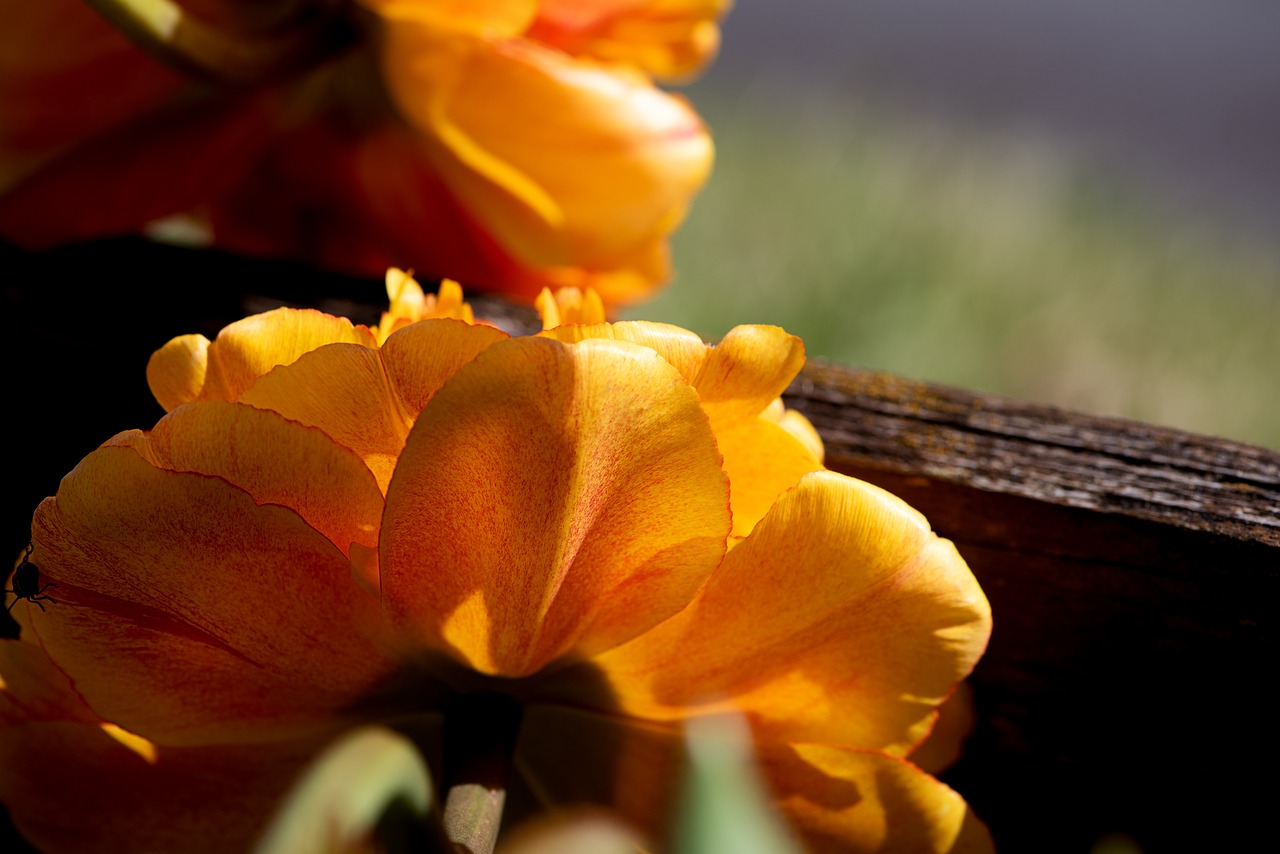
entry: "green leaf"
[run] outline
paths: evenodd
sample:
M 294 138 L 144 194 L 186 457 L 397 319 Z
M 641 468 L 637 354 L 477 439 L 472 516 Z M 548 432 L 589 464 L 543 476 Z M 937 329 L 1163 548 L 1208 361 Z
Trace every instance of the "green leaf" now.
M 774 809 L 751 755 L 751 735 L 745 722 L 740 716 L 720 715 L 692 719 L 686 725 L 686 745 L 688 768 L 682 791 L 674 849 L 675 854 L 719 854 L 729 850 L 739 854 L 798 854 L 801 850 L 788 831 L 783 820 Z

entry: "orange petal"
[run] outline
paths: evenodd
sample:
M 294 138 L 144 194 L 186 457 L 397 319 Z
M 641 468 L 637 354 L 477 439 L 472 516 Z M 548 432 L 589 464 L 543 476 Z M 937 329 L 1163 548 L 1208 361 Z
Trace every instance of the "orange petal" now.
M 675 719 L 692 709 L 730 703 L 742 709 L 766 740 L 835 742 L 902 753 L 927 733 L 935 707 L 969 671 L 984 649 L 990 628 L 990 609 L 977 583 L 949 541 L 937 539 L 921 516 L 896 497 L 866 483 L 825 471 L 806 475 L 726 557 L 724 563 L 693 604 L 671 620 L 629 644 L 598 657 L 625 711 L 646 718 Z
M 810 852 L 874 852 L 886 854 L 977 854 L 994 850 L 988 830 L 956 792 L 902 759 L 881 753 L 814 744 L 764 745 L 761 749 L 761 765 L 782 813 L 804 837 Z
M 209 347 L 206 380 L 199 399 L 234 401 L 257 380 L 279 365 L 289 365 L 304 354 L 330 343 L 348 343 L 373 348 L 377 340 L 368 328 L 353 325 L 349 320 L 310 309 L 281 308 L 240 320 L 225 327 Z
M 605 61 L 632 64 L 660 77 L 684 77 L 696 71 L 711 59 L 719 45 L 718 19 L 730 6 L 729 0 L 551 0 L 543 0 L 538 5 L 538 16 L 527 36 L 573 54 L 594 57 Z
M 537 266 L 608 266 L 671 232 L 683 216 L 689 201 L 708 175 L 713 151 L 705 128 L 683 99 L 656 90 L 643 77 L 572 60 L 562 53 L 517 40 L 499 41 L 454 36 L 416 22 L 396 21 L 387 26 L 383 74 L 400 111 L 422 134 L 426 149 L 446 183 L 476 218 L 519 260 Z
M 632 341 L 655 350 L 677 369 L 686 380 L 695 387 L 717 433 L 764 412 L 770 407 L 803 366 L 805 358 L 802 340 L 777 327 L 757 325 L 739 326 L 731 329 L 720 343 L 710 347 L 693 333 L 672 325 L 639 321 L 563 327 L 545 331 L 541 335 L 567 341 L 577 341 L 594 338 Z
M 407 635 L 429 646 L 450 648 L 476 670 L 513 676 L 530 673 L 565 653 L 588 655 L 631 638 L 683 607 L 719 561 L 729 528 L 726 485 L 710 431 L 691 389 L 654 352 L 621 342 L 587 341 L 573 347 L 540 337 L 498 342 L 465 367 L 429 402 L 411 433 L 388 492 L 380 552 L 384 607 Z
M 305 354 L 294 363 L 263 376 L 239 398 L 243 402 L 259 408 L 270 409 L 303 424 L 319 428 L 338 443 L 356 452 L 374 474 L 381 490 L 386 489 L 412 423 L 431 395 L 454 373 L 492 343 L 508 336 L 492 327 L 474 326 L 456 320 L 436 319 L 413 324 L 392 334 L 379 351 L 353 344 L 323 347 Z
M 274 733 L 335 727 L 338 713 L 391 666 L 377 649 L 381 632 L 378 602 L 351 582 L 349 563 L 339 550 L 287 508 L 256 505 L 250 495 L 217 478 L 155 469 L 128 447 L 106 447 L 93 453 L 62 481 L 58 495 L 39 506 L 33 522 L 34 555 L 43 581 L 59 584 L 52 604 L 19 603 L 13 614 L 73 681 L 78 694 L 102 717 L 159 743 L 270 737 Z
M 796 486 L 804 474 L 822 469 L 821 461 L 815 457 L 808 446 L 782 427 L 763 418 L 753 418 L 728 429 L 717 431 L 716 440 L 724 459 L 723 465 L 730 482 L 734 537 L 746 536 L 765 515 L 783 492 Z
M 36 722 L 79 722 L 96 726 L 100 721 L 75 692 L 72 685 L 41 648 L 33 644 L 14 640 L 0 640 L 0 733 L 11 727 Z
M 539 335 L 570 343 L 574 343 L 589 339 L 599 339 L 628 341 L 653 349 L 679 372 L 686 382 L 693 384 L 700 372 L 710 349 L 696 334 L 680 327 L 669 324 L 644 321 L 625 321 L 614 323 L 602 323 L 562 326 L 543 331 Z
M 198 399 L 206 383 L 210 342 L 205 336 L 198 334 L 189 334 L 174 338 L 153 353 L 146 367 L 147 380 L 152 393 L 166 412 Z
M 129 446 L 156 468 L 218 476 L 250 494 L 258 504 L 276 504 L 294 510 L 311 526 L 329 539 L 345 556 L 353 543 L 375 548 L 384 499 L 372 474 L 355 452 L 336 444 L 322 432 L 288 420 L 276 413 L 238 404 L 212 401 L 180 407 L 161 420 L 150 433 L 123 433 L 107 444 Z

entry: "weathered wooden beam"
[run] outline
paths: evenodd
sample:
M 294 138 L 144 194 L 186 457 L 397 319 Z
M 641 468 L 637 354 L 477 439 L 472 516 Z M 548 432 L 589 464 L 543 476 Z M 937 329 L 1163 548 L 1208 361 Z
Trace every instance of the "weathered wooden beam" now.
M 990 824 L 1004 851 L 1086 851 L 1106 833 L 1127 833 L 1147 851 L 1246 848 L 1265 835 L 1273 786 L 1254 782 L 1257 768 L 1274 768 L 1280 744 L 1270 722 L 1275 713 L 1268 692 L 1278 668 L 1277 604 L 1280 600 L 1280 452 L 1118 419 L 1109 419 L 815 362 L 792 385 L 785 400 L 810 418 L 826 441 L 828 467 L 884 486 L 922 510 L 939 533 L 955 541 L 992 601 L 995 624 L 991 645 L 973 677 L 979 722 L 961 763 L 946 776 Z

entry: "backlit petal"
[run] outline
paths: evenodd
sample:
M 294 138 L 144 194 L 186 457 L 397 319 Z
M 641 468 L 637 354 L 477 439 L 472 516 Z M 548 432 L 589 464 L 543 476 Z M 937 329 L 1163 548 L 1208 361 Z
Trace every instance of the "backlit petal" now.
M 875 852 L 882 854 L 973 854 L 994 851 L 987 829 L 957 793 L 904 760 L 877 752 L 852 750 L 827 744 L 766 745 L 761 751 L 762 768 L 784 816 L 801 832 L 811 852 Z
M 717 432 L 760 414 L 780 395 L 803 366 L 805 359 L 804 347 L 800 339 L 775 326 L 745 325 L 732 328 L 712 349 L 693 382 Z
M 412 423 L 426 402 L 458 369 L 491 344 L 508 336 L 496 329 L 444 318 L 415 323 L 392 334 L 379 351 L 352 344 L 327 346 L 304 354 L 295 362 L 263 376 L 239 398 L 254 407 L 274 410 L 288 418 L 319 429 L 361 457 L 376 477 L 380 488 L 385 490 Z
M 717 345 L 707 345 L 693 333 L 672 325 L 640 321 L 562 327 L 545 331 L 541 335 L 565 341 L 577 341 L 594 338 L 632 341 L 657 351 L 696 389 L 717 433 L 762 413 L 774 402 L 803 366 L 805 358 L 803 344 L 800 339 L 775 326 L 751 325 L 734 327 Z
M 153 353 L 146 367 L 147 380 L 152 393 L 163 408 L 167 411 L 198 399 L 205 385 L 208 366 L 209 339 L 199 334 L 190 334 L 175 337 Z
M 249 493 L 257 504 L 276 504 L 293 510 L 346 555 L 353 542 L 374 549 L 383 506 L 382 495 L 371 472 L 354 452 L 335 443 L 321 431 L 287 420 L 278 414 L 239 404 L 214 401 L 178 407 L 147 433 L 133 432 L 122 434 L 107 444 L 127 444 L 158 469 L 215 475 Z
M 216 478 L 156 469 L 127 447 L 107 447 L 90 454 L 62 483 L 57 497 L 42 503 L 32 524 L 42 581 L 57 583 L 56 601 L 41 612 L 33 603 L 20 603 L 13 613 L 73 681 L 79 694 L 104 718 L 160 743 L 249 738 L 340 725 L 342 710 L 390 666 L 377 649 L 381 630 L 377 600 L 354 585 L 344 555 L 288 508 L 256 505 L 248 494 Z
M 365 327 L 353 325 L 349 320 L 309 309 L 281 308 L 240 320 L 224 328 L 208 348 L 206 378 L 199 399 L 234 401 L 258 379 L 278 365 L 289 365 L 305 353 L 330 343 L 349 343 L 373 348 L 376 343 L 373 333 Z
M 652 351 L 621 342 L 587 341 L 573 347 L 540 337 L 496 343 L 463 369 L 429 402 L 411 433 L 388 492 L 380 555 L 384 606 L 403 632 L 429 647 L 447 647 L 477 670 L 513 676 L 530 673 L 565 654 L 588 655 L 631 638 L 683 607 L 719 561 L 729 527 L 726 485 L 712 437 L 692 390 Z
M 873 486 L 826 471 L 806 475 L 725 558 L 724 564 L 690 607 L 660 627 L 595 661 L 607 672 L 624 710 L 643 717 L 674 719 L 701 704 L 713 709 L 720 700 L 738 705 L 767 740 L 835 742 L 902 753 L 928 731 L 934 708 L 971 669 L 985 646 L 990 628 L 989 607 L 974 578 L 949 541 L 937 539 L 921 516 L 897 498 Z
M 723 465 L 730 482 L 734 536 L 746 536 L 766 514 L 783 492 L 795 486 L 805 474 L 822 468 L 820 460 L 814 456 L 809 447 L 777 424 L 762 418 L 752 418 L 728 429 L 718 430 L 715 439 L 724 459 Z

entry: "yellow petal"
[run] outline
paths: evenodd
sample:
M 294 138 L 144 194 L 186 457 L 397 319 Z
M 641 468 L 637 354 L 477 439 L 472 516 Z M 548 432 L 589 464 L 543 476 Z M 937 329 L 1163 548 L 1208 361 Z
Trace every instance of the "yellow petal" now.
M 693 384 L 701 370 L 710 348 L 694 333 L 674 325 L 644 321 L 626 321 L 614 323 L 603 323 L 563 326 L 543 331 L 540 335 L 569 343 L 574 343 L 589 339 L 599 339 L 627 341 L 641 345 L 653 350 L 676 369 L 688 383 Z
M 874 852 L 882 854 L 985 854 L 994 850 L 988 830 L 957 793 L 904 760 L 880 753 L 816 744 L 766 745 L 761 752 L 761 764 L 783 814 L 803 835 L 810 852 Z
M 446 647 L 478 670 L 512 676 L 527 674 L 566 654 L 588 655 L 631 638 L 683 607 L 721 558 L 729 525 L 726 483 L 710 431 L 691 389 L 652 351 L 621 342 L 587 341 L 573 347 L 539 337 L 497 342 L 458 373 L 428 404 L 412 431 L 389 489 L 379 551 L 384 607 L 403 633 L 429 647 Z
M 691 709 L 729 703 L 742 709 L 765 739 L 795 741 L 820 740 L 903 753 L 927 733 L 935 707 L 972 668 L 985 646 L 990 630 L 990 609 L 977 583 L 949 541 L 937 539 L 921 516 L 896 497 L 868 484 L 825 471 L 806 475 L 726 557 L 723 565 L 690 607 L 657 629 L 597 659 L 625 711 L 645 718 L 674 719 Z
M 417 22 L 397 20 L 388 24 L 383 59 L 384 75 L 400 112 L 423 134 L 423 142 L 444 181 L 505 248 L 526 264 L 545 267 L 567 265 L 606 269 L 670 233 L 682 219 L 690 199 L 708 175 L 713 151 L 708 133 L 683 99 L 656 90 L 644 77 L 572 60 L 562 53 L 517 40 L 497 41 L 453 35 Z
M 20 603 L 14 615 L 74 682 L 78 692 L 101 718 L 161 744 L 234 738 L 256 739 L 341 725 L 340 712 L 386 672 L 390 665 L 379 650 L 382 632 L 378 602 L 351 582 L 349 563 L 339 550 L 287 508 L 256 505 L 250 495 L 218 478 L 156 469 L 127 447 L 106 447 L 94 452 L 63 480 L 57 496 L 42 503 L 33 522 L 34 555 L 44 581 L 58 584 L 56 600 L 42 611 L 30 603 Z
M 541 335 L 567 341 L 577 341 L 593 338 L 632 341 L 657 351 L 696 389 L 717 433 L 763 413 L 771 406 L 803 366 L 805 358 L 802 340 L 775 326 L 751 325 L 734 327 L 716 346 L 707 345 L 693 333 L 672 325 L 639 321 L 563 327 L 545 331 Z
M 169 341 L 152 355 L 146 367 L 147 380 L 152 393 L 163 408 L 167 411 L 198 399 L 205 385 L 208 363 L 209 340 L 201 334 L 190 334 L 177 337 Z
M 805 355 L 802 341 L 778 327 L 758 325 L 745 325 L 732 328 L 720 342 L 713 347 L 693 382 L 717 432 L 761 413 L 782 393 L 804 364 Z
M 157 468 L 218 476 L 250 494 L 258 504 L 275 504 L 292 509 L 346 555 L 353 543 L 374 549 L 384 501 L 373 475 L 354 452 L 336 444 L 322 432 L 288 420 L 276 413 L 238 404 L 214 401 L 180 407 L 161 420 L 150 433 L 131 432 L 118 435 L 109 445 L 128 445 Z
M 348 320 L 317 311 L 281 308 L 235 322 L 224 328 L 208 348 L 206 378 L 198 399 L 234 401 L 259 378 L 276 366 L 291 364 L 303 354 L 330 343 L 350 343 L 372 348 L 376 343 L 373 333 L 365 327 L 355 326 Z
M 716 440 L 724 459 L 723 465 L 730 482 L 734 537 L 746 536 L 770 509 L 783 492 L 796 486 L 804 474 L 822 469 L 821 462 L 804 442 L 797 440 L 793 434 L 778 425 L 763 418 L 753 418 L 731 428 L 717 431 Z

